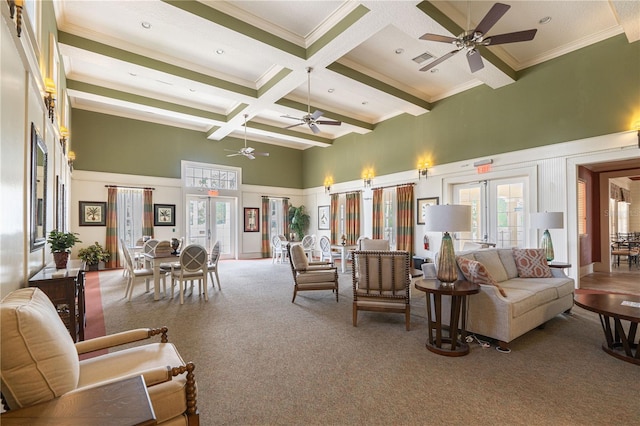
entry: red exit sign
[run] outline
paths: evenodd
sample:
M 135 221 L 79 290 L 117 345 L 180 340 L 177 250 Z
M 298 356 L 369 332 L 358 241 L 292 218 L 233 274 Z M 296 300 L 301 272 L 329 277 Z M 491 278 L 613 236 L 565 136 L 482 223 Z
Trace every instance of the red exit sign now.
M 486 164 L 477 167 L 477 173 L 480 174 L 486 173 L 491 171 L 491 164 Z

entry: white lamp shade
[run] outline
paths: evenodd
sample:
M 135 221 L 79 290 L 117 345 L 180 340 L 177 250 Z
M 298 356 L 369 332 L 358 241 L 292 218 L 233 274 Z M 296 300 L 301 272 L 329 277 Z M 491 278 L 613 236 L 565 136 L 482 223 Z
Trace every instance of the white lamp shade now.
M 563 212 L 542 212 L 538 213 L 531 213 L 531 224 L 532 228 L 545 230 L 550 229 L 563 229 Z
M 471 230 L 471 206 L 463 205 L 430 205 L 426 207 L 425 216 L 425 231 L 436 232 L 467 232 Z

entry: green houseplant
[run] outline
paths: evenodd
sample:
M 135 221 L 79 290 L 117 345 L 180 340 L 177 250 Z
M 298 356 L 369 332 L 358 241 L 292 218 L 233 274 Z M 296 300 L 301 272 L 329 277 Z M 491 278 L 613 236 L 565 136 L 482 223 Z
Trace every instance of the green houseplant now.
M 85 262 L 89 266 L 89 270 L 97 270 L 99 262 L 104 262 L 108 260 L 111 254 L 105 250 L 97 241 L 94 244 L 87 247 L 83 248 L 78 251 L 78 257 Z
M 310 223 L 310 216 L 306 212 L 305 206 L 302 205 L 298 207 L 291 206 L 288 213 L 289 223 L 290 230 L 296 234 L 298 239 L 302 240 L 309 227 Z
M 54 229 L 49 234 L 47 241 L 50 245 L 51 249 L 57 269 L 64 269 L 66 268 L 70 250 L 75 244 L 81 242 L 75 233 L 69 232 L 64 232 Z

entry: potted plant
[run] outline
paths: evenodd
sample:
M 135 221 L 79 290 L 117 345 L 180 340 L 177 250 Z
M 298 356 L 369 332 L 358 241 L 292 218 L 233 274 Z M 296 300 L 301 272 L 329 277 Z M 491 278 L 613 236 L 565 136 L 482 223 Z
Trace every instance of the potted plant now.
M 291 206 L 288 213 L 290 228 L 293 232 L 295 232 L 299 240 L 302 240 L 309 227 L 310 223 L 310 216 L 306 212 L 305 207 L 306 206 L 302 205 L 298 207 Z
M 104 262 L 108 260 L 111 254 L 105 250 L 97 241 L 93 244 L 85 248 L 80 249 L 78 253 L 78 257 L 85 262 L 88 266 L 90 270 L 97 270 L 98 268 L 99 262 Z
M 47 241 L 50 245 L 51 249 L 57 269 L 65 269 L 68 261 L 70 250 L 76 243 L 81 242 L 75 233 L 67 232 L 62 232 L 55 229 L 49 233 Z

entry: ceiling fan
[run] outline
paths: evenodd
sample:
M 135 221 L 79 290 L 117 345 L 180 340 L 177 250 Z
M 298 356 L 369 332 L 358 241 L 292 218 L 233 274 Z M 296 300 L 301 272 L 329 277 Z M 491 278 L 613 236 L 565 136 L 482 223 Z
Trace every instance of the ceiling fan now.
M 311 130 L 315 135 L 321 132 L 317 125 L 334 125 L 338 126 L 341 125 L 341 121 L 327 120 L 317 120 L 323 115 L 323 111 L 316 110 L 312 115 L 310 112 L 310 74 L 312 70 L 312 67 L 307 67 L 308 83 L 308 91 L 307 114 L 300 118 L 287 115 L 283 115 L 282 117 L 301 121 L 299 123 L 295 124 L 285 127 L 287 129 L 299 126 L 303 124 L 308 125 Z
M 424 67 L 419 71 L 426 71 L 441 63 L 452 56 L 465 49 L 467 58 L 472 73 L 484 68 L 484 66 L 481 56 L 477 48 L 479 46 L 488 46 L 532 40 L 535 36 L 537 29 L 532 29 L 523 31 L 508 33 L 492 36 L 486 36 L 487 33 L 510 8 L 510 5 L 499 3 L 495 3 L 475 29 L 465 31 L 456 38 L 452 37 L 427 33 L 420 37 L 422 40 L 451 43 L 456 47 L 456 49 L 436 59 Z M 470 13 L 468 13 L 468 21 L 467 28 L 470 28 Z
M 225 151 L 233 152 L 233 154 L 228 154 L 227 157 L 231 157 L 235 156 L 242 155 L 252 160 L 255 159 L 255 156 L 269 156 L 269 152 L 256 152 L 254 148 L 250 147 L 247 147 L 247 119 L 248 115 L 244 113 L 244 147 L 237 151 L 233 150 L 225 149 Z

